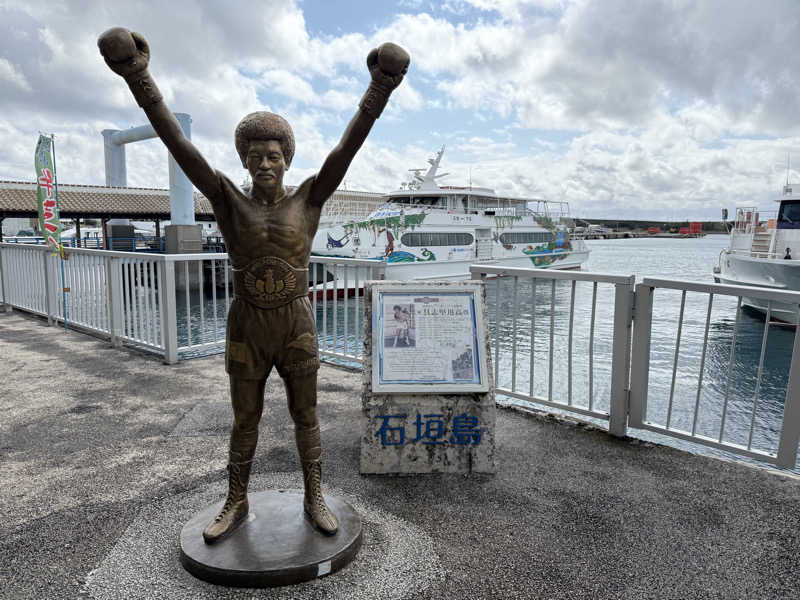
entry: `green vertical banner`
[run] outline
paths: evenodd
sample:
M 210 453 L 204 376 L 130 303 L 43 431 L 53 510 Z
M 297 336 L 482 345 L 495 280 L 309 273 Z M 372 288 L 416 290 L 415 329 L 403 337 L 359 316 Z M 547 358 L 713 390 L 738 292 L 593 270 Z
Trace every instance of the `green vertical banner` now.
M 61 254 L 61 228 L 58 211 L 56 174 L 53 157 L 52 138 L 40 134 L 35 153 L 35 165 L 38 185 L 37 189 L 39 221 L 40 229 L 47 245 L 56 253 Z

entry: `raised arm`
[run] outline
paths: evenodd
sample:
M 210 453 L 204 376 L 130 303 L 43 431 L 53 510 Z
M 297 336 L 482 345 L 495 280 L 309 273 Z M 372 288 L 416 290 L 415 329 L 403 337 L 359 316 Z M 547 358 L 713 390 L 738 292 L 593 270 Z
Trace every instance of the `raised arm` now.
M 199 151 L 184 134 L 178 122 L 164 102 L 160 93 L 147 69 L 150 53 L 148 44 L 141 34 L 117 27 L 106 31 L 98 38 L 98 47 L 108 66 L 116 73 L 124 78 L 132 92 L 139 106 L 143 109 L 154 129 L 180 167 L 195 186 L 209 199 L 216 198 L 219 184 L 216 174 Z
M 343 179 L 352 160 L 366 138 L 372 126 L 386 105 L 391 92 L 400 84 L 407 70 L 410 60 L 408 53 L 398 45 L 391 43 L 384 43 L 378 48 L 371 51 L 367 58 L 367 66 L 371 75 L 371 82 L 359 105 L 357 112 L 348 125 L 340 141 L 328 156 L 317 175 L 310 192 L 309 202 L 318 206 L 322 205 L 334 192 Z

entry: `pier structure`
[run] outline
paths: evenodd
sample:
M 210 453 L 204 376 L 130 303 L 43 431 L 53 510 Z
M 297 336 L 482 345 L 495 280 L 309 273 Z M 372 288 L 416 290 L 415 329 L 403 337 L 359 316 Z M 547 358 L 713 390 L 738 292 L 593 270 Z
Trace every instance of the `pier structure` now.
M 485 280 L 490 292 L 496 394 L 605 423 L 611 434 L 623 437 L 633 430 L 655 433 L 659 439 L 676 440 L 790 469 L 796 468 L 800 435 L 800 337 L 795 334 L 783 353 L 788 377 L 763 385 L 771 371 L 764 368 L 770 341 L 785 324 L 768 320 L 740 333 L 744 297 L 768 304 L 800 305 L 800 292 L 679 280 L 647 278 L 579 271 L 505 267 L 484 263 L 470 266 L 472 277 Z M 0 302 L 46 317 L 52 323 L 63 322 L 108 339 L 113 346 L 128 345 L 153 352 L 169 364 L 225 349 L 227 309 L 233 296 L 230 261 L 225 253 L 167 254 L 104 252 L 75 249 L 64 265 L 68 288 L 65 314 L 57 278 L 58 260 L 43 246 L 0 244 Z M 357 366 L 362 365 L 364 301 L 360 294 L 367 282 L 386 278 L 384 261 L 311 256 L 309 297 L 318 320 L 320 357 Z M 745 350 L 749 366 L 756 374 L 755 393 L 744 391 L 740 399 L 730 381 Z M 530 316 L 537 311 L 530 303 L 549 306 L 549 329 L 546 336 Z M 688 295 L 689 303 L 702 302 L 705 320 L 683 318 Z M 545 366 L 521 349 L 538 346 L 548 349 Z M 669 331 L 677 336 L 667 347 L 658 323 L 674 319 Z M 761 341 L 747 349 L 736 343 L 739 334 Z M 610 389 L 597 386 L 598 368 L 610 378 Z M 765 390 L 784 410 L 765 408 Z M 717 332 L 711 316 L 734 324 Z M 180 280 L 197 279 L 197 289 L 180 288 Z M 599 343 L 606 347 L 602 360 L 594 352 Z M 657 403 L 661 393 L 669 397 L 669 407 Z M 663 364 L 664 353 L 674 356 L 670 366 Z M 614 300 L 598 306 L 598 295 Z M 651 343 L 659 349 L 651 364 Z M 659 381 L 658 394 L 649 393 L 654 382 Z M 706 374 L 706 365 L 716 368 L 713 376 Z M 683 333 L 688 326 L 702 330 Z M 509 352 L 500 354 L 501 341 Z M 702 338 L 699 347 L 690 343 Z
M 690 238 L 703 237 L 705 233 L 684 233 L 666 232 L 650 233 L 646 231 L 620 230 L 605 230 L 601 231 L 572 231 L 569 237 L 574 240 L 620 239 L 647 238 Z
M 166 252 L 171 253 L 185 253 L 202 252 L 202 229 L 195 224 L 193 187 L 187 176 L 182 171 L 173 157 L 168 153 L 169 174 L 170 224 L 165 228 L 166 238 Z M 125 149 L 126 144 L 158 137 L 151 124 L 125 130 L 103 130 L 106 186 L 127 187 L 127 173 Z M 109 221 L 110 237 L 115 237 L 120 230 L 120 237 L 133 237 L 133 228 L 126 219 Z M 183 112 L 174 114 L 187 139 L 191 139 L 191 117 Z
M 143 241 L 134 243 L 134 235 L 124 230 L 127 234 L 108 238 L 116 241 L 115 249 L 127 251 L 160 251 L 164 245 L 161 234 L 160 222 L 171 219 L 171 201 L 170 190 L 157 188 L 138 188 L 74 184 L 59 184 L 60 215 L 63 220 L 72 220 L 76 226 L 76 239 L 64 243 L 68 246 L 112 249 L 112 243 L 104 244 L 105 236 L 101 235 L 99 244 L 97 239 L 81 235 L 82 225 L 88 219 L 97 219 L 104 223 L 114 221 L 125 223 L 132 221 L 154 221 L 155 233 L 151 241 L 155 246 L 147 246 Z M 383 203 L 384 196 L 378 193 L 354 190 L 338 189 L 324 206 L 321 221 L 327 224 L 345 222 L 351 219 L 365 218 Z M 0 225 L 7 219 L 37 219 L 36 182 L 0 180 Z M 194 223 L 199 223 L 210 232 L 215 231 L 215 218 L 209 201 L 201 193 L 194 191 L 193 200 Z M 217 252 L 226 250 L 221 236 L 203 235 L 203 249 L 207 252 Z M 37 243 L 42 241 L 35 236 L 10 236 L 4 239 L 0 228 L 0 240 L 24 243 Z M 287 186 L 291 192 L 296 186 Z
M 575 225 L 571 229 L 571 239 L 613 239 L 646 237 L 653 238 L 687 238 L 702 237 L 709 233 L 728 233 L 724 221 L 682 221 L 668 222 L 637 220 L 611 219 L 595 219 L 589 220 L 578 218 L 574 218 Z
M 76 226 L 75 238 L 63 240 L 65 247 L 90 247 L 96 249 L 115 249 L 127 251 L 160 251 L 161 245 L 159 222 L 171 219 L 169 191 L 164 189 L 121 187 L 59 183 L 60 218 L 64 221 L 72 220 Z M 0 223 L 7 218 L 37 219 L 38 209 L 35 182 L 0 180 Z M 157 235 L 148 240 L 139 240 L 129 229 L 123 229 L 120 235 L 114 237 L 108 236 L 105 226 L 99 232 L 93 231 L 91 237 L 83 226 L 87 220 L 99 220 L 103 225 L 112 220 L 124 222 L 134 221 L 154 221 Z M 209 201 L 198 192 L 192 196 L 192 210 L 196 222 L 210 223 L 215 219 Z M 33 235 L 0 240 L 34 244 L 42 241 Z M 148 245 L 151 241 L 155 246 Z
M 448 600 L 456 596 L 475 599 L 530 598 L 604 600 L 614 598 L 795 598 L 800 596 L 800 481 L 790 473 L 777 473 L 606 433 L 601 428 L 524 410 L 504 408 L 497 411 L 496 475 L 406 477 L 360 476 L 358 459 L 361 374 L 325 364 L 319 372 L 319 402 L 326 412 L 326 426 L 322 433 L 330 466 L 325 493 L 344 493 L 363 518 L 365 542 L 354 562 L 342 571 L 296 587 L 273 589 L 273 597 Z M 5 365 L 1 395 L 4 483 L 3 488 L 3 595 L 10 598 L 75 598 L 147 600 L 156 597 L 197 600 L 248 595 L 245 590 L 224 592 L 185 573 L 178 560 L 177 543 L 182 526 L 200 506 L 225 498 L 222 481 L 231 415 L 223 358 L 219 355 L 187 361 L 178 370 L 132 348 L 108 348 L 105 342 L 72 330 L 57 334 L 42 320 L 17 310 L 0 314 L 0 352 Z M 301 488 L 287 411 L 267 409 L 261 423 L 262 437 L 253 470 L 252 490 Z M 266 386 L 266 408 L 284 404 L 282 382 L 272 376 Z
M 345 494 L 364 519 L 366 544 L 353 566 L 300 590 L 303 597 L 445 598 L 468 589 L 471 598 L 796 597 L 800 538 L 800 489 L 796 473 L 800 418 L 800 333 L 780 356 L 786 384 L 775 398 L 773 379 L 763 385 L 769 342 L 787 329 L 769 320 L 743 326 L 742 293 L 770 302 L 800 303 L 799 292 L 597 273 L 471 265 L 472 278 L 485 283 L 494 392 L 501 408 L 496 418 L 496 476 L 387 479 L 358 477 L 359 409 L 364 323 L 363 284 L 382 278 L 380 261 L 311 257 L 311 281 L 321 271 L 336 274 L 309 291 L 324 366 L 320 376 L 320 403 L 332 416 L 323 434 L 333 467 L 330 491 Z M 179 528 L 197 508 L 223 497 L 220 478 L 231 415 L 224 372 L 225 315 L 232 296 L 226 254 L 160 255 L 74 249 L 65 264 L 68 315 L 62 309 L 56 257 L 40 246 L 0 243 L 0 345 L 6 373 L 0 403 L 7 417 L 1 425 L 9 489 L 23 492 L 5 495 L 7 556 L 4 588 L 19 597 L 200 598 L 219 593 L 185 577 L 174 551 Z M 269 433 L 254 471 L 253 489 L 293 489 L 303 482 L 295 476 L 286 414 L 266 414 L 261 426 Z M 663 346 L 657 321 L 676 315 L 674 345 Z M 203 292 L 176 289 L 178 271 L 197 274 Z M 684 317 L 684 305 L 698 298 L 707 306 L 705 321 Z M 425 443 L 413 424 L 394 414 L 409 443 Z M 284 400 L 276 377 L 267 386 L 267 407 Z M 698 456 L 659 444 L 665 443 L 717 453 L 726 459 Z M 730 380 L 742 364 L 755 365 L 745 383 Z M 712 307 L 730 309 L 721 328 L 712 323 Z M 733 462 L 731 457 L 760 462 L 761 467 Z M 147 571 L 148 587 L 131 584 Z M 55 570 L 69 575 L 61 579 L 41 577 Z M 46 327 L 67 320 L 69 331 Z M 546 353 L 525 354 L 525 348 L 538 347 Z

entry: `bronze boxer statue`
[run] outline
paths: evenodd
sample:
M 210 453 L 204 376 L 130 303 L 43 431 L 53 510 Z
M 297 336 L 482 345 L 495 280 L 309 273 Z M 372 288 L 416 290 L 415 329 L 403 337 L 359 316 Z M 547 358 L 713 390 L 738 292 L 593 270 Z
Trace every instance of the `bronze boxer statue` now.
M 101 35 L 97 43 L 108 66 L 126 80 L 139 106 L 144 110 L 152 126 L 189 179 L 211 202 L 220 231 L 225 239 L 234 274 L 234 297 L 227 319 L 226 368 L 229 375 L 234 418 L 230 441 L 228 496 L 219 514 L 202 532 L 206 543 L 212 543 L 232 532 L 248 513 L 247 489 L 263 406 L 265 382 L 274 364 L 284 381 L 291 416 L 295 424 L 296 442 L 304 476 L 304 509 L 320 530 L 331 535 L 337 532 L 338 520 L 324 501 L 321 489 L 321 443 L 316 411 L 316 378 L 319 365 L 315 319 L 308 298 L 308 260 L 324 203 L 335 191 L 372 126 L 408 69 L 409 55 L 400 47 L 389 42 L 369 52 L 366 63 L 372 80 L 342 138 L 315 176 L 308 178 L 290 195 L 283 188 L 283 176 L 294 156 L 294 138 L 290 126 L 282 117 L 266 112 L 254 112 L 243 118 L 235 130 L 235 144 L 242 163 L 252 176 L 252 189 L 241 191 L 228 177 L 211 168 L 195 146 L 186 138 L 148 72 L 149 47 L 142 35 L 114 27 Z

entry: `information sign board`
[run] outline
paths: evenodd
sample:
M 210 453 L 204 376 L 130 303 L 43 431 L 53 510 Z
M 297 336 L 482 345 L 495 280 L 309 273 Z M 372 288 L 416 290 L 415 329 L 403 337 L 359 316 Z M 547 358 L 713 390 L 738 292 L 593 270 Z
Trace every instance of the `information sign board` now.
M 420 285 L 374 284 L 372 296 L 373 393 L 420 393 L 433 394 L 485 392 L 489 389 L 487 369 L 486 342 L 482 289 L 477 281 L 475 286 L 463 285 L 449 289 L 438 285 Z

